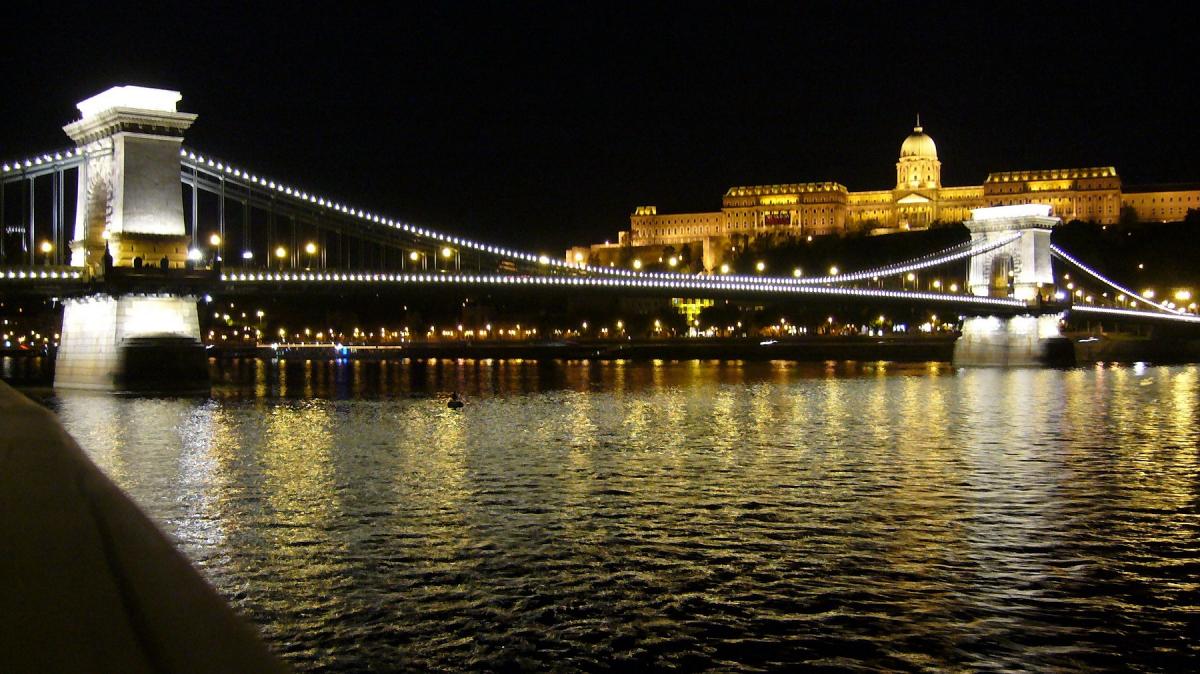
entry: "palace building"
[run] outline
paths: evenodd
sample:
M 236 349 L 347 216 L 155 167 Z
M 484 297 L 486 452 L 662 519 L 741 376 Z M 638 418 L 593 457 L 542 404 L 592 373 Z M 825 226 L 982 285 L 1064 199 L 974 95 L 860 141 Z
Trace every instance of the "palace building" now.
M 896 186 L 886 190 L 852 191 L 838 182 L 815 182 L 731 187 L 724 193 L 720 211 L 662 214 L 652 205 L 636 207 L 630 219 L 630 229 L 619 233 L 618 243 L 576 247 L 567 251 L 567 260 L 603 265 L 621 265 L 630 248 L 661 249 L 687 247 L 698 254 L 703 250 L 703 268 L 715 270 L 735 237 L 800 237 L 855 233 L 879 234 L 922 229 L 969 219 L 971 208 L 1033 203 L 1051 205 L 1053 214 L 1065 221 L 1080 220 L 1104 225 L 1117 223 L 1125 206 L 1132 209 L 1138 221 L 1182 221 L 1188 210 L 1200 208 L 1200 185 L 1174 185 L 1158 187 L 1123 187 L 1115 167 L 1099 167 L 993 172 L 978 186 L 942 186 L 937 146 L 918 121 L 912 132 L 902 143 L 896 167 Z

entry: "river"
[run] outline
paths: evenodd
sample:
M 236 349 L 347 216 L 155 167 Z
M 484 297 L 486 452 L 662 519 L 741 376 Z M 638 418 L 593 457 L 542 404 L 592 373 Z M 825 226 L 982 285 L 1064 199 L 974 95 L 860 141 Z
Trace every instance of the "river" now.
M 136 398 L 62 391 L 48 401 L 95 462 L 169 533 L 225 597 L 257 626 L 271 646 L 300 671 L 662 670 L 1095 669 L 1196 670 L 1200 663 L 1200 366 L 1097 366 L 1077 369 L 955 370 L 943 363 L 913 365 L 718 361 L 590 362 L 485 361 L 277 363 L 251 359 L 222 365 L 210 398 Z M 443 401 L 449 391 L 464 393 L 468 404 L 453 411 Z

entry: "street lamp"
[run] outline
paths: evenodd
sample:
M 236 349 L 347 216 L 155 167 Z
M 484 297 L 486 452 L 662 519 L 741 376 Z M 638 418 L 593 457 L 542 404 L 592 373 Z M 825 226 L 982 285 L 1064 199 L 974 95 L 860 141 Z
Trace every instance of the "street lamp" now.
M 53 250 L 53 245 L 50 241 L 46 240 L 41 242 L 40 247 L 41 252 L 45 255 L 45 263 L 48 267 L 50 263 L 50 255 Z
M 758 261 L 755 266 L 755 267 L 758 272 L 762 272 L 765 271 L 766 266 L 764 261 Z
M 636 270 L 640 270 L 642 267 L 642 263 L 640 259 L 635 258 L 632 263 L 633 268 Z
M 317 252 L 317 247 L 315 243 L 311 241 L 305 244 L 306 260 L 306 270 L 311 269 L 311 259 L 313 255 Z
M 248 266 L 252 261 L 254 256 L 252 251 L 248 250 L 243 251 L 241 256 L 243 260 L 243 265 Z
M 286 257 L 287 253 L 286 249 L 281 245 L 276 248 L 274 252 L 275 256 L 279 262 L 281 272 L 284 267 L 284 258 Z

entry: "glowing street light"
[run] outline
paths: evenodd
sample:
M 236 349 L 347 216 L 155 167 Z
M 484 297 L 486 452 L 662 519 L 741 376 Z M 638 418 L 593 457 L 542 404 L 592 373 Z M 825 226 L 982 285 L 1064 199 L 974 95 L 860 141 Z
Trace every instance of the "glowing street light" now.
M 834 276 L 838 275 L 839 271 L 839 269 L 836 265 L 832 265 L 829 270 L 829 274 L 830 276 Z
M 635 270 L 640 270 L 642 267 L 642 263 L 640 259 L 635 258 L 632 262 L 632 265 Z
M 1190 300 L 1192 296 L 1190 290 L 1184 289 L 1180 289 L 1175 292 L 1174 296 L 1175 300 L 1181 302 L 1185 302 Z
M 726 263 L 724 263 L 720 265 L 720 273 L 723 274 L 728 274 L 730 271 L 730 266 Z
M 797 267 L 793 269 L 793 277 L 794 277 L 798 278 L 802 276 L 802 269 L 799 267 Z
M 758 272 L 762 272 L 765 271 L 766 265 L 764 261 L 758 261 L 755 266 L 755 267 Z
M 284 260 L 287 254 L 286 249 L 282 246 L 278 246 L 274 252 L 275 256 L 279 262 L 281 271 L 284 267 Z
M 673 268 L 677 266 L 679 262 L 679 258 L 675 256 L 671 256 L 667 261 L 669 266 Z
M 222 240 L 219 234 L 215 233 L 209 237 L 210 244 L 214 247 L 220 246 Z
M 53 245 L 50 241 L 46 240 L 47 241 L 42 241 L 39 247 L 41 251 L 45 256 L 45 264 L 48 266 L 50 263 L 50 254 L 53 250 Z
M 443 258 L 449 259 L 453 254 L 453 250 L 449 247 L 443 247 L 441 250 L 441 254 Z
M 317 247 L 315 243 L 310 241 L 306 243 L 305 247 L 306 257 L 306 270 L 311 269 L 311 259 L 313 255 L 317 252 Z

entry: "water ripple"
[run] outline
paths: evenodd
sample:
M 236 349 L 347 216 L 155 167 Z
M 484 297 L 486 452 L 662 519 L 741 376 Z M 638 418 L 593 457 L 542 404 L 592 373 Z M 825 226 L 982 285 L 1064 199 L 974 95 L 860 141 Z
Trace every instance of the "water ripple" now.
M 1196 670 L 1200 662 L 1200 436 L 1200 367 L 961 371 L 921 366 L 812 366 L 778 363 L 530 363 L 463 361 L 419 365 L 390 364 L 384 375 L 368 363 L 306 386 L 314 397 L 298 399 L 278 381 L 224 385 L 207 401 L 62 395 L 55 403 L 64 422 L 95 460 L 155 518 L 280 653 L 300 670 L 778 671 L 783 670 Z M 443 382 L 453 382 L 469 399 L 461 413 L 445 409 L 435 396 Z M 337 391 L 321 389 L 324 380 L 342 381 Z

